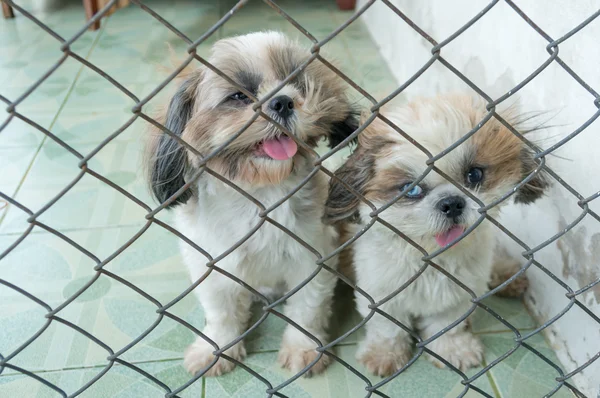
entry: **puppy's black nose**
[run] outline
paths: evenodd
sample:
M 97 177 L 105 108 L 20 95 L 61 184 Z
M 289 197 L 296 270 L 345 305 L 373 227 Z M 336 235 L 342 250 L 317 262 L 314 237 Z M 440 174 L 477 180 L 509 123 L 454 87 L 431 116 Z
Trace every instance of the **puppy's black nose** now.
M 459 196 L 451 196 L 444 198 L 437 203 L 437 208 L 449 218 L 455 218 L 461 215 L 466 204 L 465 199 Z
M 272 99 L 269 103 L 269 108 L 277 113 L 280 117 L 286 118 L 290 116 L 293 112 L 294 104 L 293 100 L 289 97 L 285 95 L 281 95 Z

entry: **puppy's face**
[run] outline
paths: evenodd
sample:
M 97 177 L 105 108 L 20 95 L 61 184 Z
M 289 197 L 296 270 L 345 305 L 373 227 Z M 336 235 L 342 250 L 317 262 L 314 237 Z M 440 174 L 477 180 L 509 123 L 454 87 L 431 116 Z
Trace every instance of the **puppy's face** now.
M 446 245 L 458 237 L 480 217 L 479 204 L 439 174 L 432 171 L 416 185 L 412 184 L 427 170 L 425 154 L 382 121 L 378 119 L 359 136 L 359 148 L 337 174 L 378 208 L 391 201 L 402 191 L 408 189 L 407 193 L 393 205 L 381 213 L 381 217 L 427 248 Z M 435 163 L 436 167 L 450 177 L 483 203 L 488 204 L 509 192 L 536 168 L 532 152 L 523 142 L 497 121 L 492 118 L 473 136 Z M 401 108 L 386 110 L 382 113 L 432 153 L 436 155 L 454 143 L 481 121 L 486 113 L 485 105 L 466 97 L 441 97 L 420 100 Z M 326 218 L 332 221 L 348 218 L 367 223 L 371 210 L 366 205 L 360 206 L 358 199 L 341 184 L 333 182 L 330 190 Z M 538 174 L 515 193 L 515 201 L 525 203 L 532 202 L 541 196 L 547 184 L 543 176 Z M 493 215 L 499 211 L 498 206 L 487 211 Z
M 252 122 L 254 101 L 225 79 L 207 68 L 193 71 L 170 102 L 164 125 L 204 155 L 209 154 L 235 136 L 244 126 L 248 125 L 245 131 L 207 163 L 210 168 L 229 179 L 245 186 L 261 186 L 281 183 L 292 171 L 295 163 L 306 154 L 294 141 L 283 133 L 276 125 L 260 116 Z M 334 145 L 353 132 L 357 123 L 350 107 L 342 80 L 318 61 L 314 61 L 304 70 L 262 105 L 262 111 L 310 146 L 315 146 L 320 138 L 327 137 Z M 275 88 L 311 55 L 308 51 L 299 47 L 278 32 L 257 33 L 221 40 L 215 44 L 209 62 L 253 95 L 259 100 Z M 160 201 L 164 201 L 184 184 L 184 176 L 198 166 L 198 158 L 187 153 L 172 139 L 164 134 L 153 147 L 154 159 L 151 163 L 152 183 L 156 195 Z

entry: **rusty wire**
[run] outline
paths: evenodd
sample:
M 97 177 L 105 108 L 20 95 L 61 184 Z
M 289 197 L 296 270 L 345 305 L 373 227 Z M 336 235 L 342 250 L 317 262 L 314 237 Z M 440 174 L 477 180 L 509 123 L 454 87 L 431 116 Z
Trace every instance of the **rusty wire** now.
M 558 56 L 559 46 L 600 15 L 600 10 L 558 39 L 552 38 L 537 25 L 512 0 L 504 0 L 527 24 L 547 41 L 548 59 L 526 78 L 505 94 L 494 100 L 441 56 L 443 48 L 462 34 L 501 1 L 492 0 L 475 16 L 450 36 L 440 41 L 435 40 L 388 0 L 379 0 L 431 45 L 431 57 L 418 71 L 383 100 L 379 101 L 335 67 L 320 52 L 321 48 L 357 19 L 377 1 L 371 0 L 320 42 L 272 0 L 263 0 L 312 42 L 311 55 L 278 86 L 259 101 L 250 93 L 196 52 L 198 46 L 211 36 L 249 1 L 241 0 L 214 25 L 196 40 L 188 37 L 139 0 L 131 2 L 175 34 L 188 45 L 188 57 L 173 73 L 144 98 L 138 98 L 103 70 L 71 51 L 71 46 L 117 2 L 112 0 L 69 39 L 65 39 L 12 0 L 2 0 L 59 42 L 63 56 L 17 99 L 9 100 L 0 94 L 0 100 L 6 104 L 7 117 L 0 125 L 0 133 L 15 117 L 32 126 L 79 159 L 80 172 L 62 191 L 38 210 L 30 209 L 1 191 L 0 198 L 29 215 L 27 230 L 0 255 L 0 261 L 17 247 L 35 228 L 40 228 L 56 236 L 93 261 L 95 274 L 84 286 L 55 308 L 20 287 L 0 278 L 0 284 L 32 300 L 47 311 L 45 324 L 12 353 L 0 353 L 0 374 L 8 368 L 38 381 L 64 397 L 74 397 L 82 393 L 107 373 L 115 363 L 131 368 L 165 391 L 165 397 L 175 397 L 199 379 L 221 358 L 231 361 L 264 384 L 266 396 L 286 397 L 281 390 L 308 371 L 323 355 L 327 355 L 365 382 L 365 396 L 387 396 L 379 389 L 410 367 L 424 352 L 434 356 L 460 377 L 464 386 L 461 397 L 471 391 L 486 397 L 491 396 L 473 384 L 477 379 L 521 347 L 531 352 L 557 371 L 556 385 L 546 396 L 551 396 L 562 388 L 571 390 L 576 396 L 586 396 L 571 383 L 571 378 L 598 359 L 600 352 L 575 369 L 566 371 L 527 343 L 528 339 L 557 321 L 575 305 L 580 308 L 599 325 L 600 320 L 578 297 L 599 283 L 599 279 L 576 291 L 538 262 L 534 254 L 558 239 L 588 216 L 600 221 L 600 217 L 587 205 L 599 197 L 600 192 L 585 198 L 547 166 L 545 157 L 582 132 L 600 115 L 600 95 Z M 331 178 L 338 179 L 322 162 L 345 147 L 376 118 L 389 125 L 427 155 L 427 169 L 413 184 L 405 189 L 391 201 L 378 209 L 342 180 L 342 184 L 372 209 L 371 221 L 354 236 L 331 253 L 320 253 L 268 215 L 292 196 L 317 173 L 322 172 Z M 540 172 L 547 172 L 576 198 L 582 213 L 564 229 L 532 248 L 520 240 L 498 221 L 486 212 L 508 198 L 514 191 L 509 192 L 491 204 L 485 205 L 436 167 L 435 162 L 449 153 L 477 132 L 485 122 L 494 117 L 536 152 L 537 168 L 520 183 L 524 184 Z M 429 253 L 399 230 L 379 217 L 380 213 L 399 199 L 430 172 L 439 173 L 479 204 L 480 218 L 458 240 L 470 233 L 483 221 L 489 221 L 523 248 L 524 265 L 516 274 L 496 288 L 480 297 L 432 260 L 448 248 Z M 19 105 L 65 62 L 69 56 L 101 76 L 133 100 L 132 117 L 85 156 L 46 129 L 18 111 Z M 227 142 L 212 153 L 203 155 L 143 111 L 143 107 L 194 60 L 209 68 L 254 100 L 254 116 Z M 371 114 L 354 133 L 335 148 L 321 156 L 260 110 L 260 106 L 312 62 L 322 62 L 371 103 Z M 121 187 L 89 168 L 88 161 L 133 123 L 139 117 L 157 127 L 188 149 L 199 158 L 200 171 L 180 190 L 156 208 L 151 207 Z M 435 63 L 441 64 L 487 101 L 487 114 L 475 127 L 447 149 L 438 154 L 432 154 L 379 112 L 380 108 L 402 92 Z M 227 179 L 205 165 L 208 161 L 243 132 L 259 116 L 272 122 L 314 156 L 314 169 L 300 184 L 269 208 Z M 122 194 L 146 211 L 146 224 L 116 251 L 104 259 L 99 258 L 54 228 L 39 221 L 40 217 L 87 174 L 101 181 Z M 496 112 L 496 107 L 521 89 L 552 63 L 558 64 L 581 86 L 590 94 L 590 100 L 598 110 L 582 125 L 550 148 L 543 151 L 530 142 Z M 203 173 L 207 173 L 233 188 L 257 206 L 260 212 L 256 225 L 239 241 L 225 252 L 214 257 L 174 228 L 156 218 L 157 214 L 184 192 Z M 204 275 L 168 303 L 162 303 L 134 284 L 105 269 L 107 265 L 148 230 L 154 224 L 173 234 L 205 257 L 207 270 Z M 248 284 L 219 267 L 218 263 L 245 242 L 265 223 L 275 226 L 300 243 L 315 256 L 315 270 L 307 279 L 276 301 L 271 301 Z M 376 224 L 380 223 L 395 232 L 422 253 L 423 265 L 415 275 L 391 294 L 378 302 L 344 276 L 325 263 Z M 118 352 L 85 330 L 61 317 L 59 313 L 90 287 L 102 274 L 128 287 L 156 306 L 156 319 L 152 325 Z M 211 272 L 217 272 L 230 278 L 247 289 L 263 303 L 263 315 L 242 334 L 225 346 L 220 347 L 202 332 L 168 310 L 205 280 Z M 351 329 L 325 345 L 295 322 L 277 310 L 277 306 L 301 289 L 320 272 L 333 273 L 369 301 L 371 313 Z M 43 333 L 53 322 L 61 323 L 84 336 L 107 351 L 107 362 L 101 372 L 70 395 L 40 375 L 15 365 L 10 362 Z M 153 331 L 166 316 L 212 344 L 215 350 L 215 360 L 205 369 L 174 390 L 149 373 L 120 357 Z M 471 297 L 472 307 L 453 323 L 426 340 L 379 308 L 420 276 L 429 267 L 434 268 L 465 290 Z M 315 342 L 319 356 L 303 370 L 276 386 L 249 367 L 225 354 L 225 350 L 239 342 L 266 320 L 270 316 L 275 316 L 292 325 Z M 417 339 L 417 352 L 407 364 L 392 375 L 373 385 L 367 377 L 335 354 L 332 348 L 364 325 L 377 312 Z M 468 317 L 477 307 L 488 312 L 514 334 L 514 347 L 470 377 L 427 348 L 428 344 Z M 481 301 L 505 287 L 531 267 L 537 267 L 564 289 L 568 304 L 555 316 L 525 335 Z

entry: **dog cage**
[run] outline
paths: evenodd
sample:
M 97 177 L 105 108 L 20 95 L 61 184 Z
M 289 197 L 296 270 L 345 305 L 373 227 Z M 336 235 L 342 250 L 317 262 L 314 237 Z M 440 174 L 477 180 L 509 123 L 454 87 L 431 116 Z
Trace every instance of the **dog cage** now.
M 276 305 L 293 295 L 319 273 L 332 273 L 369 300 L 372 314 L 380 314 L 404 330 L 411 329 L 379 309 L 380 304 L 327 264 L 327 260 L 364 234 L 362 230 L 332 253 L 319 253 L 290 230 L 283 228 L 269 216 L 274 207 L 269 208 L 205 165 L 215 153 L 202 154 L 152 117 L 147 105 L 187 66 L 203 65 L 243 91 L 232 78 L 212 65 L 199 49 L 252 1 L 242 0 L 227 8 L 218 21 L 197 36 L 189 37 L 178 29 L 177 21 L 162 16 L 155 3 L 131 0 L 131 5 L 153 21 L 155 27 L 169 30 L 186 49 L 187 57 L 145 96 L 140 97 L 85 56 L 76 46 L 89 29 L 97 24 L 118 1 L 112 0 L 70 36 L 63 36 L 17 0 L 2 0 L 3 10 L 35 24 L 41 35 L 53 37 L 57 62 L 39 74 L 35 82 L 16 95 L 0 94 L 6 112 L 0 124 L 0 138 L 14 124 L 23 122 L 76 161 L 74 177 L 42 205 L 32 207 L 9 190 L 0 192 L 7 210 L 22 213 L 26 219 L 26 228 L 20 233 L 7 236 L 0 255 L 0 280 L 8 305 L 26 300 L 38 308 L 26 316 L 37 317 L 36 327 L 19 334 L 18 344 L 2 348 L 0 355 L 0 393 L 8 378 L 22 376 L 32 385 L 44 386 L 45 396 L 84 396 L 112 370 L 127 368 L 167 397 L 185 396 L 201 384 L 204 394 L 203 376 L 207 369 L 195 375 L 165 382 L 166 374 L 149 370 L 126 355 L 167 321 L 211 342 L 216 356 L 235 363 L 238 377 L 254 380 L 253 391 L 242 392 L 240 396 L 304 396 L 292 388 L 322 356 L 328 356 L 336 366 L 349 374 L 360 388 L 352 396 L 395 396 L 385 389 L 391 383 L 401 383 L 403 374 L 419 364 L 417 359 L 428 352 L 446 365 L 446 372 L 461 380 L 457 396 L 507 396 L 482 387 L 480 383 L 499 364 L 526 350 L 555 371 L 553 387 L 545 392 L 546 396 L 568 392 L 579 397 L 589 396 L 572 379 L 600 358 L 600 351 L 575 367 L 566 367 L 529 343 L 575 307 L 600 326 L 600 317 L 583 297 L 596 289 L 600 281 L 597 274 L 583 286 L 573 288 L 566 283 L 563 276 L 551 272 L 536 256 L 539 251 L 570 233 L 583 219 L 600 221 L 591 204 L 600 194 L 583 196 L 545 162 L 552 153 L 576 138 L 600 116 L 600 96 L 559 54 L 559 48 L 600 15 L 600 9 L 560 37 L 552 37 L 513 1 L 503 0 L 546 44 L 547 60 L 511 90 L 496 98 L 490 96 L 444 57 L 445 47 L 466 32 L 501 1 L 494 0 L 482 6 L 481 11 L 448 37 L 432 37 L 391 0 L 371 0 L 361 3 L 353 13 L 346 14 L 347 20 L 319 39 L 277 1 L 264 0 L 278 15 L 280 22 L 287 24 L 312 43 L 309 57 L 275 89 L 254 104 L 255 117 L 277 123 L 261 110 L 261 105 L 311 63 L 322 63 L 348 84 L 367 104 L 368 114 L 353 134 L 332 150 L 320 154 L 305 146 L 314 156 L 314 171 L 278 202 L 277 206 L 290 198 L 318 172 L 334 179 L 339 179 L 323 162 L 346 148 L 375 118 L 391 124 L 380 117 L 380 108 L 400 94 L 434 64 L 443 66 L 487 102 L 487 114 L 474 128 L 440 154 L 428 154 L 431 171 L 438 172 L 434 163 L 475 134 L 488 119 L 496 119 L 535 150 L 537 166 L 526 181 L 542 171 L 571 194 L 569 199 L 581 209 L 580 215 L 559 231 L 548 231 L 547 237 L 533 246 L 526 244 L 498 220 L 487 214 L 489 207 L 480 202 L 480 219 L 468 234 L 482 221 L 490 222 L 500 231 L 522 248 L 522 268 L 494 290 L 479 297 L 435 261 L 442 250 L 430 254 L 420 246 L 424 268 L 432 268 L 459 285 L 471 296 L 472 307 L 450 326 L 457 325 L 477 310 L 485 312 L 512 334 L 506 351 L 467 375 L 427 348 L 428 343 L 447 332 L 447 327 L 426 341 L 411 331 L 415 341 L 414 359 L 389 377 L 375 381 L 336 351 L 370 319 L 361 319 L 329 342 L 321 342 L 281 312 Z M 166 204 L 185 192 L 180 191 L 159 206 L 144 200 L 92 165 L 99 152 L 139 120 L 159 128 L 197 156 L 202 171 L 232 187 L 260 209 L 261 215 L 256 228 L 224 253 L 207 253 L 198 241 L 194 243 L 163 218 Z M 211 273 L 221 273 L 252 292 L 259 302 L 259 317 L 232 344 L 274 326 L 273 320 L 293 325 L 314 341 L 319 357 L 297 374 L 290 374 L 283 380 L 263 374 L 244 362 L 232 358 L 174 309 L 178 303 L 189 299 L 191 292 Z M 384 4 L 399 24 L 406 24 L 429 44 L 432 56 L 415 74 L 399 86 L 389 87 L 388 94 L 379 101 L 323 55 L 321 49 L 358 20 L 376 3 Z M 21 106 L 47 80 L 70 63 L 75 63 L 117 89 L 129 99 L 129 119 L 96 144 L 82 151 L 37 121 L 34 109 Z M 542 149 L 532 144 L 496 112 L 498 108 L 550 66 L 557 65 L 571 77 L 572 83 L 584 89 L 597 110 L 590 118 L 550 147 Z M 275 302 L 219 267 L 219 261 L 240 246 L 263 224 L 270 224 L 282 230 L 314 255 L 315 272 L 311 276 Z M 44 215 L 85 179 L 94 179 L 119 194 L 143 213 L 141 227 L 130 228 L 127 240 L 117 248 L 98 256 L 59 225 L 44 221 Z M 127 253 L 137 240 L 153 229 L 160 229 L 200 252 L 206 259 L 206 273 L 166 301 L 155 297 L 143 288 L 144 284 L 123 277 L 109 265 Z M 90 326 L 62 314 L 86 296 L 87 292 L 107 280 L 142 297 L 148 306 L 145 310 L 151 324 L 122 347 L 114 347 L 90 331 Z M 53 238 L 57 249 L 76 252 L 87 259 L 89 274 L 60 298 L 45 296 L 43 286 L 18 283 L 2 268 L 40 231 Z M 564 291 L 564 309 L 525 333 L 483 301 L 524 273 L 529 269 L 539 269 Z M 88 369 L 89 377 L 67 385 L 45 375 L 44 369 L 31 369 L 21 364 L 18 357 L 27 355 L 28 348 L 59 324 L 55 333 L 71 332 L 71 339 L 89 340 L 102 353 L 103 361 Z M 43 275 L 52 274 L 52 259 L 49 254 L 38 268 Z M 379 216 L 378 209 L 374 208 L 368 228 L 377 223 L 387 225 Z M 396 126 L 391 126 L 412 143 L 413 139 Z M 177 341 L 167 342 L 183 352 L 184 347 Z M 508 199 L 513 192 L 507 192 L 502 199 Z M 23 390 L 21 396 L 34 396 Z M 117 311 L 129 311 L 123 305 Z M 439 381 L 432 379 L 425 382 L 434 384 Z M 393 230 L 403 239 L 402 231 Z M 67 211 L 62 217 L 72 217 Z M 244 133 L 243 127 L 235 137 Z M 21 304 L 15 304 L 18 313 Z

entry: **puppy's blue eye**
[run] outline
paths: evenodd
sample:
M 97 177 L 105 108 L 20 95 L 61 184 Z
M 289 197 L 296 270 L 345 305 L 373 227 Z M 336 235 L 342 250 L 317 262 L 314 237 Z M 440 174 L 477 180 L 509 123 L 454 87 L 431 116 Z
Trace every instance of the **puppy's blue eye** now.
M 407 192 L 406 192 L 405 196 L 409 198 L 419 198 L 423 197 L 423 190 L 419 185 L 415 185 L 414 187 Z M 406 183 L 401 187 L 401 191 L 404 191 L 407 187 L 413 183 Z

